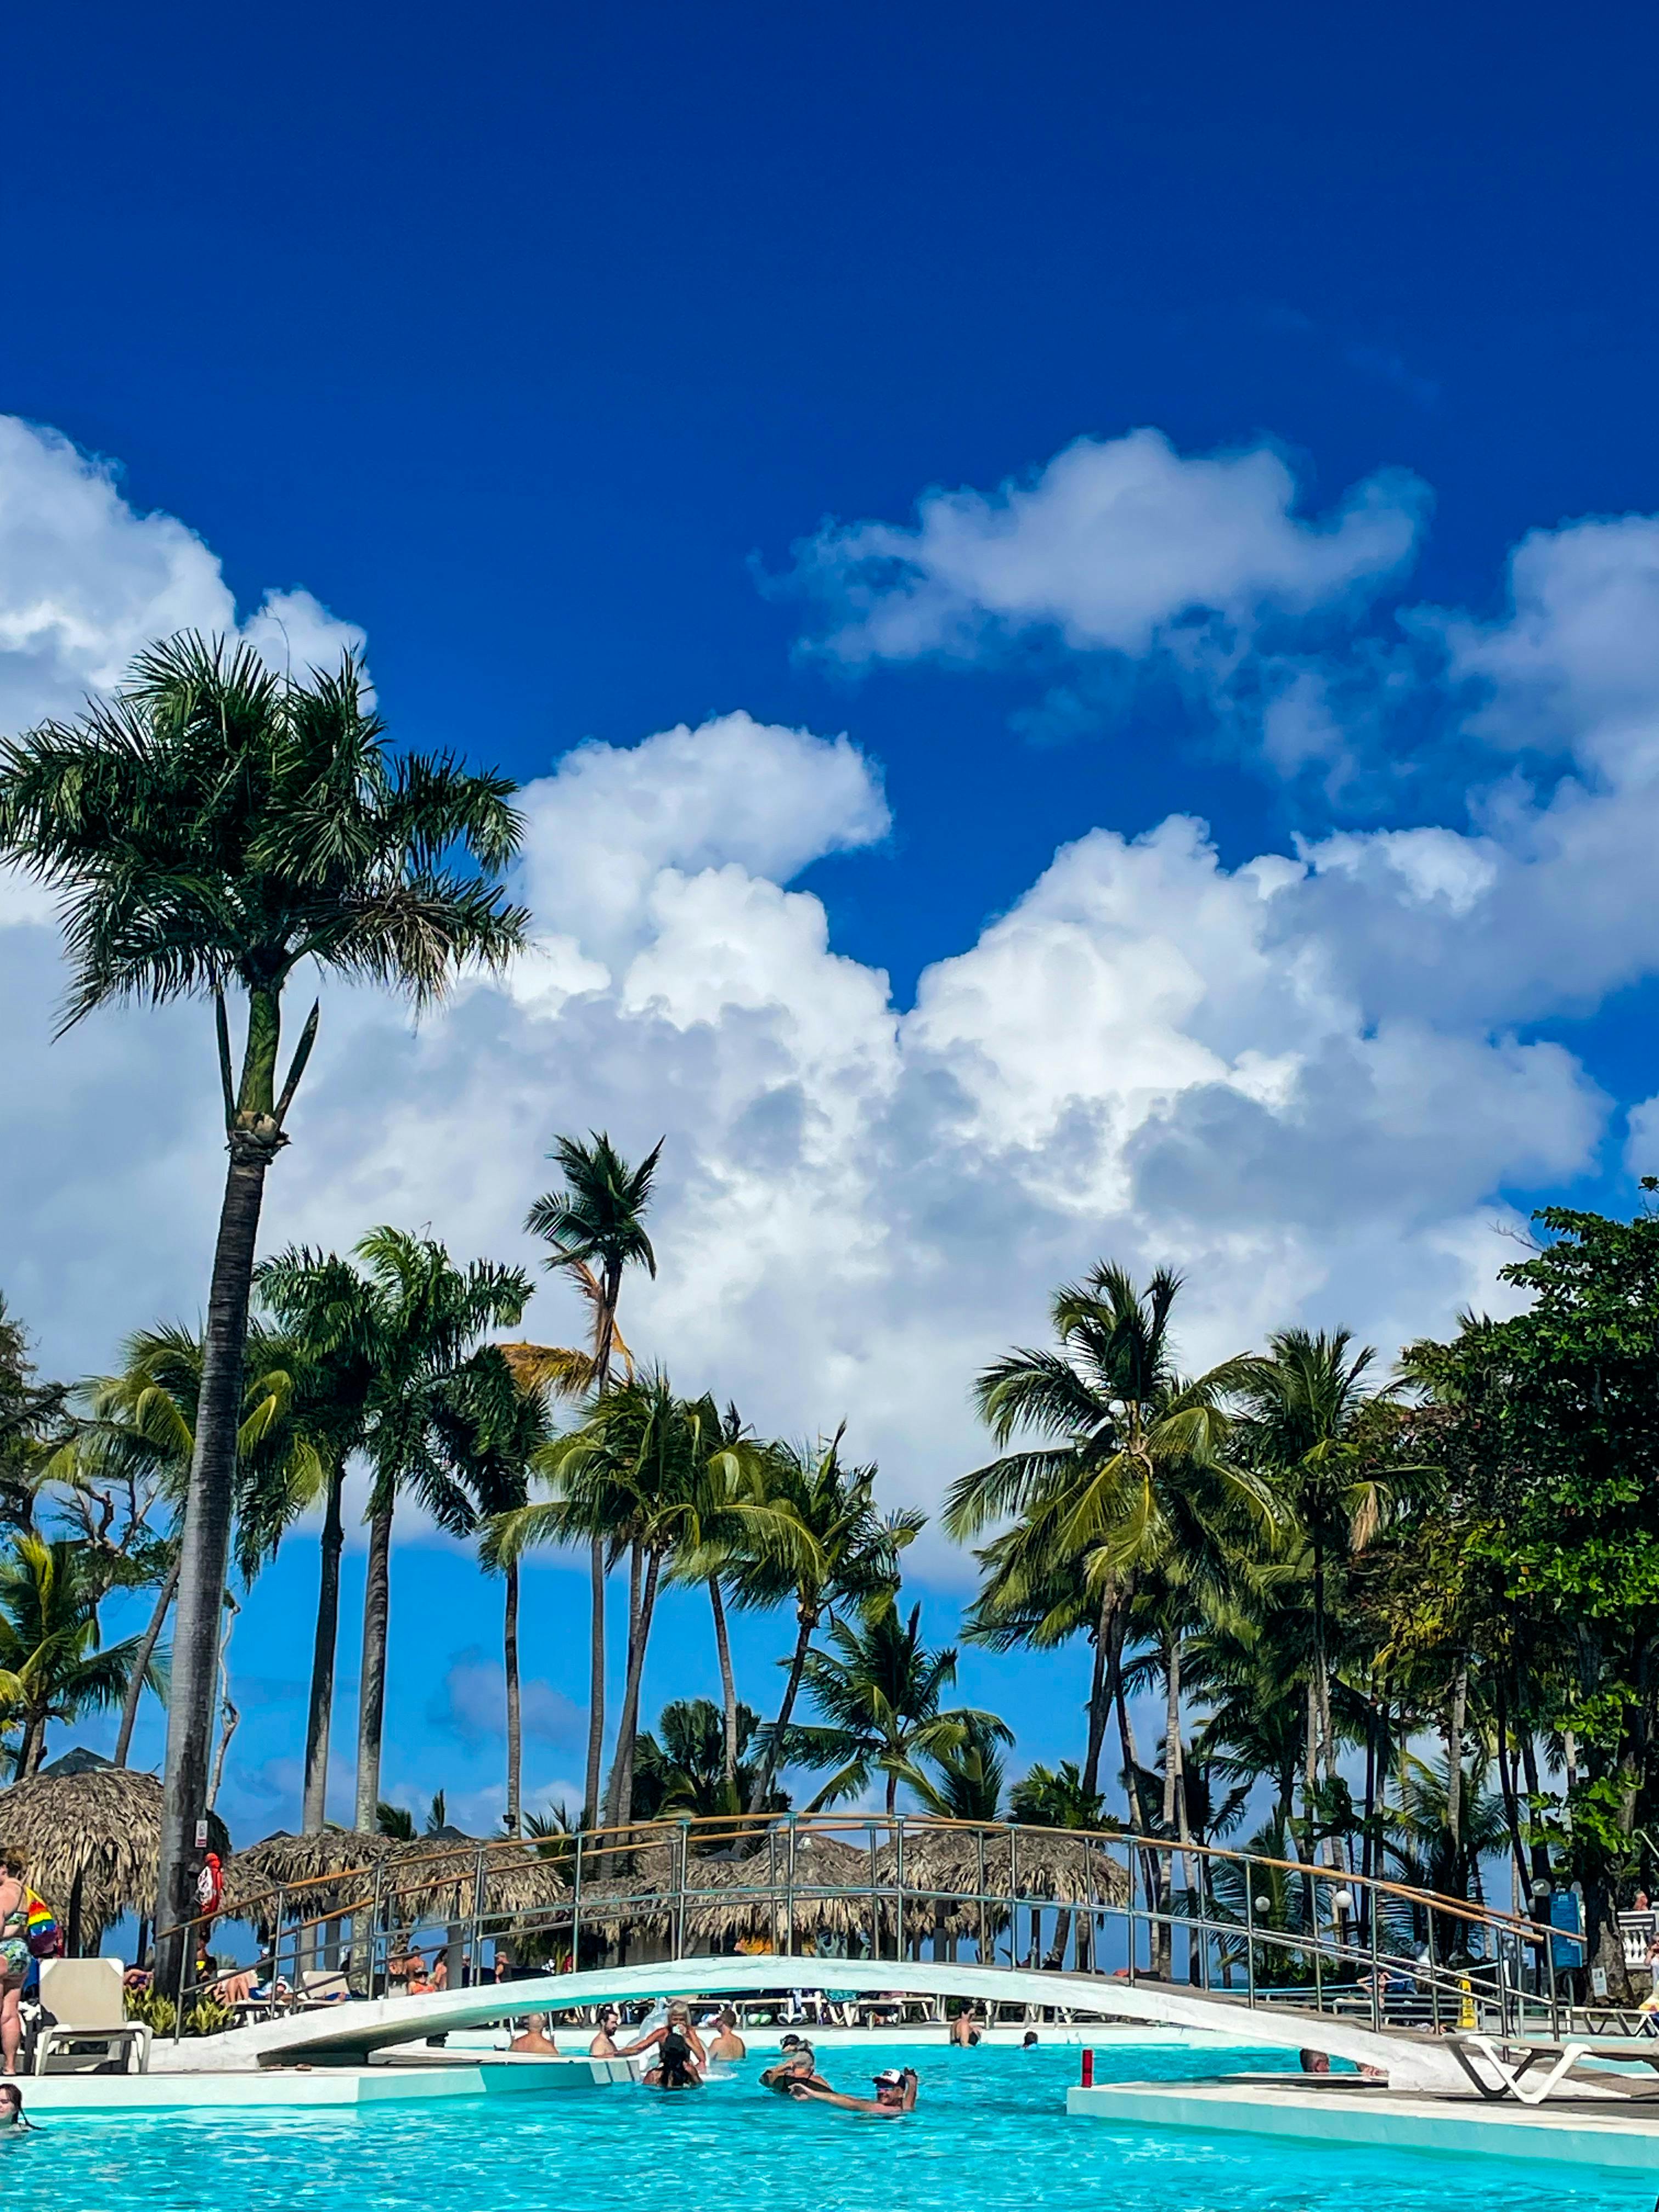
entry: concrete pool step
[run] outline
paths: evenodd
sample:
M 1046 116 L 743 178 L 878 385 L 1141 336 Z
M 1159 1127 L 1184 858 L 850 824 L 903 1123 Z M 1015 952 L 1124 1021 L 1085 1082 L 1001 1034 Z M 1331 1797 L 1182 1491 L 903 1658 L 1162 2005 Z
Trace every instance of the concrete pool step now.
M 343 2110 L 414 2101 L 440 2103 L 459 2098 L 513 2098 L 602 2090 L 632 2078 L 632 2069 L 616 2062 L 547 2059 L 505 2054 L 447 2058 L 435 2051 L 419 2059 L 361 2066 L 294 2067 L 218 2073 L 156 2071 L 145 2075 L 52 2075 L 20 2078 L 27 2117 L 173 2114 L 188 2112 Z
M 1067 2090 L 1067 2114 L 1135 2128 L 1188 2130 L 1293 2138 L 1329 2144 L 1515 2158 L 1659 2172 L 1659 2102 L 1636 2112 L 1626 2100 L 1610 2108 L 1578 2098 L 1559 2106 L 1533 2108 L 1486 2103 L 1476 2096 L 1408 2094 L 1373 2085 L 1328 2087 L 1334 2077 L 1321 2077 L 1317 2090 L 1291 2076 L 1283 2087 L 1271 2076 L 1179 2083 L 1109 2083 Z

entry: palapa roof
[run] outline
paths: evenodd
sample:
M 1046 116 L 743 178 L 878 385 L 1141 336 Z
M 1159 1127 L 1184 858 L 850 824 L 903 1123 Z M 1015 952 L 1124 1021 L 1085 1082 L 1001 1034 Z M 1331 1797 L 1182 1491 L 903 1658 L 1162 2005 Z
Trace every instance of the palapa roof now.
M 27 1856 L 29 1883 L 43 1896 L 66 1929 L 78 1910 L 78 1931 L 82 1948 L 94 1948 L 106 1928 L 128 1911 L 148 1914 L 155 1900 L 163 1799 L 162 1785 L 155 1776 L 105 1765 L 60 1771 L 15 1784 L 0 1793 L 0 1842 Z M 228 1856 L 230 1844 L 222 1823 L 210 1814 L 210 1832 L 215 1850 Z
M 1012 1894 L 1015 1901 L 1078 1906 L 1122 1903 L 1129 1893 L 1126 1869 L 1099 1836 L 1066 1830 L 907 1820 L 903 1830 L 903 1887 L 907 1893 L 954 1895 L 976 1892 L 982 1887 L 992 1897 L 1006 1902 Z M 881 1853 L 881 1876 L 887 1884 L 896 1884 L 898 1872 L 897 1846 L 890 1843 Z
M 316 1919 L 369 1906 L 378 1895 L 388 1923 L 407 1925 L 416 1921 L 469 1919 L 473 1912 L 480 1841 L 453 1832 L 404 1840 L 348 1830 L 330 1828 L 299 1836 L 281 1831 L 237 1855 L 227 1869 L 225 1910 L 228 1917 L 249 1917 L 268 1934 L 280 1888 L 285 1921 Z M 481 1915 L 516 1912 L 553 1903 L 564 1891 L 558 1867 L 527 1844 L 497 1839 L 486 1844 Z

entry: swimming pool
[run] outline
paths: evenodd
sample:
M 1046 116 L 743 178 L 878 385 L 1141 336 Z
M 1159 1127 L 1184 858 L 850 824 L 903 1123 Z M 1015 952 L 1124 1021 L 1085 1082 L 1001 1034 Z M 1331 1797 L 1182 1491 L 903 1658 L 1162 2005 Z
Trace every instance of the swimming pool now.
M 882 2063 L 915 2063 L 922 2081 L 917 2113 L 890 2124 L 792 2103 L 757 2091 L 758 2057 L 702 2093 L 669 2099 L 635 2088 L 520 2103 L 386 2109 L 357 2116 L 256 2114 L 51 2122 L 0 2151 L 0 2199 L 8 2212 L 630 2212 L 646 2202 L 700 2212 L 742 2203 L 794 2212 L 1443 2212 L 1449 2190 L 1474 2212 L 1558 2212 L 1563 2203 L 1602 2212 L 1650 2212 L 1653 2181 L 1595 2169 L 1534 2169 L 1519 2161 L 1353 2150 L 1179 2131 L 1162 2134 L 1065 2118 L 1064 2090 L 1079 2077 L 1075 2049 L 884 2050 L 826 2053 L 823 2070 L 836 2086 L 867 2094 L 866 2078 Z M 1100 2052 L 1097 2079 L 1177 2080 L 1240 2066 L 1243 2056 L 1138 2046 Z M 1251 2055 L 1251 2068 L 1283 2067 L 1284 2053 Z

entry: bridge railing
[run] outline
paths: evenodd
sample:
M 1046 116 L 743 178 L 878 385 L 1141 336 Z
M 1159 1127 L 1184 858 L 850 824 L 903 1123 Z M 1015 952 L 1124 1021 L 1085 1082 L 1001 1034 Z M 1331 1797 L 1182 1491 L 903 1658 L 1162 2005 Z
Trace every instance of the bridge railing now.
M 989 1965 L 1041 1963 L 1075 1978 L 1077 2010 L 1109 2013 L 1113 1982 L 1172 1982 L 1249 2007 L 1291 2004 L 1388 2028 L 1486 2027 L 1507 2034 L 1559 2031 L 1565 1999 L 1549 1930 L 1531 1920 L 1346 1869 L 1156 1836 L 944 1820 L 927 1816 L 827 1814 L 673 1820 L 536 1839 L 401 1845 L 376 1858 L 240 1897 L 229 1911 L 258 1926 L 267 1943 L 258 1967 L 268 1988 L 286 1984 L 289 2004 L 326 1996 L 331 1971 L 341 1994 L 393 1995 L 410 1986 L 415 1955 L 452 1984 L 487 1980 L 504 1954 L 520 1970 L 533 1956 L 549 1967 L 750 1950 L 800 1959 L 803 1984 L 834 1988 L 836 1958 L 962 1958 Z M 179 2033 L 190 2003 L 224 1985 L 202 1958 L 210 1923 L 190 1923 L 176 1993 Z

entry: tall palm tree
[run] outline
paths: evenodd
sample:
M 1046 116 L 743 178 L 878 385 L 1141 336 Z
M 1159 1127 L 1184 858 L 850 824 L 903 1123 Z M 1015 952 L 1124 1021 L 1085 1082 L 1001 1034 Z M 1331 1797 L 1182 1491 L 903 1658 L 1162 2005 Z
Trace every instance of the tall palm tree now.
M 34 1527 L 36 1501 L 42 1475 L 63 1420 L 67 1394 L 64 1385 L 40 1382 L 25 1330 L 11 1313 L 3 1293 L 0 1291 L 0 1528 L 11 1527 L 28 1534 Z
M 1007 1624 L 1042 1648 L 1086 1627 L 1096 1646 L 1083 1784 L 1094 1790 L 1109 1714 L 1117 1709 L 1127 1771 L 1135 1769 L 1121 1683 L 1122 1643 L 1137 1581 L 1199 1547 L 1209 1526 L 1245 1509 L 1265 1516 L 1271 1510 L 1261 1484 L 1226 1460 L 1226 1398 L 1247 1379 L 1249 1363 L 1233 1358 L 1189 1381 L 1176 1370 L 1170 1322 L 1181 1279 L 1162 1268 L 1142 1291 L 1120 1266 L 1100 1263 L 1080 1286 L 1063 1285 L 1051 1301 L 1055 1349 L 1016 1348 L 981 1372 L 975 1389 L 979 1412 L 1000 1446 L 1027 1431 L 1042 1441 L 1004 1455 L 957 1480 L 947 1495 L 945 1528 L 961 1540 L 1012 1520 L 979 1554 L 987 1575 L 975 1612 L 981 1633 Z
M 775 1444 L 769 1450 L 764 1482 L 767 1498 L 793 1525 L 790 1541 L 757 1552 L 743 1559 L 732 1581 L 736 1600 L 744 1609 L 769 1609 L 793 1599 L 798 1631 L 779 1713 L 764 1736 L 760 1765 L 747 1807 L 751 1814 L 763 1809 L 774 1784 L 814 1637 L 823 1622 L 897 1590 L 902 1553 L 924 1526 L 925 1516 L 908 1510 L 880 1514 L 873 1494 L 878 1469 L 873 1463 L 848 1468 L 839 1458 L 844 1426 L 816 1448 Z
M 458 1267 L 441 1242 L 383 1226 L 361 1240 L 354 1250 L 362 1266 L 362 1292 L 356 1323 L 372 1371 L 362 1422 L 362 1449 L 370 1474 L 369 1544 L 365 1589 L 355 1826 L 371 1832 L 380 1802 L 392 1528 L 398 1498 L 410 1492 L 440 1527 L 459 1536 L 473 1533 L 481 1512 L 499 1510 L 501 1500 L 473 1493 L 467 1444 L 482 1378 L 507 1376 L 498 1347 L 483 1341 L 490 1330 L 517 1324 L 533 1288 L 522 1270 L 481 1261 Z
M 545 1266 L 569 1275 L 589 1302 L 592 1322 L 591 1385 L 597 1395 L 607 1389 L 618 1340 L 617 1314 L 622 1281 L 628 1267 L 641 1264 L 654 1278 L 656 1257 L 644 1224 L 663 1139 L 635 1167 L 624 1161 L 605 1133 L 591 1133 L 588 1143 L 561 1135 L 550 1154 L 565 1175 L 565 1188 L 544 1194 L 530 1207 L 526 1227 L 553 1247 Z M 591 1536 L 590 1701 L 582 1824 L 591 1826 L 598 1817 L 605 1723 L 606 1540 L 597 1532 Z M 630 1603 L 630 1668 L 638 1609 Z
M 263 1188 L 316 1034 L 317 1007 L 304 1025 L 285 1078 L 278 1070 L 284 988 L 301 963 L 397 989 L 419 1006 L 439 998 L 463 967 L 500 967 L 521 941 L 527 916 L 505 901 L 498 879 L 520 841 L 507 779 L 465 772 L 449 755 L 392 755 L 353 658 L 305 683 L 276 677 L 249 647 L 186 632 L 139 654 L 117 694 L 0 746 L 0 854 L 59 893 L 71 975 L 65 1027 L 110 1002 L 209 997 L 215 1002 L 228 1164 L 213 1261 L 202 1395 L 184 1523 L 156 1914 L 167 1979 L 191 1908 L 191 1844 L 206 1808 L 221 1620 L 234 1501 L 245 1337 Z M 243 996 L 247 1014 L 240 1079 L 234 1078 L 226 994 Z
M 902 1618 L 894 1596 L 886 1593 L 872 1601 L 861 1616 L 836 1620 L 828 1631 L 828 1648 L 807 1654 L 802 1683 L 823 1720 L 790 1727 L 784 1747 L 785 1759 L 811 1770 L 836 1769 L 813 1799 L 813 1810 L 863 1791 L 875 1771 L 885 1777 L 885 1810 L 894 1814 L 899 1784 L 918 1783 L 922 1759 L 964 1748 L 972 1736 L 1002 1745 L 1012 1741 L 1012 1732 L 997 1717 L 975 1708 L 944 1708 L 941 1696 L 955 1681 L 957 1656 L 953 1647 L 929 1651 L 921 1639 L 920 1604 Z
M 1335 1745 L 1332 1723 L 1328 1578 L 1332 1568 L 1364 1549 L 1379 1528 L 1389 1492 L 1360 1445 L 1362 1422 L 1373 1395 L 1364 1381 L 1376 1353 L 1370 1346 L 1353 1348 L 1351 1332 L 1316 1333 L 1294 1327 L 1270 1336 L 1267 1358 L 1249 1364 L 1245 1391 L 1248 1414 L 1238 1441 L 1274 1489 L 1288 1521 L 1301 1533 L 1310 1553 L 1312 1640 L 1306 1682 L 1307 1710 L 1304 1777 L 1310 1815 L 1322 1769 L 1328 1781 L 1335 1772 Z
M 27 1779 L 37 1773 L 45 1756 L 47 1724 L 120 1703 L 133 1668 L 143 1663 L 151 1687 L 165 1695 L 166 1668 L 154 1658 L 141 1662 L 139 1638 L 100 1649 L 97 1605 L 103 1590 L 94 1562 L 70 1539 L 51 1541 L 31 1534 L 18 1536 L 0 1559 L 0 1723 L 21 1729 L 14 1779 Z

